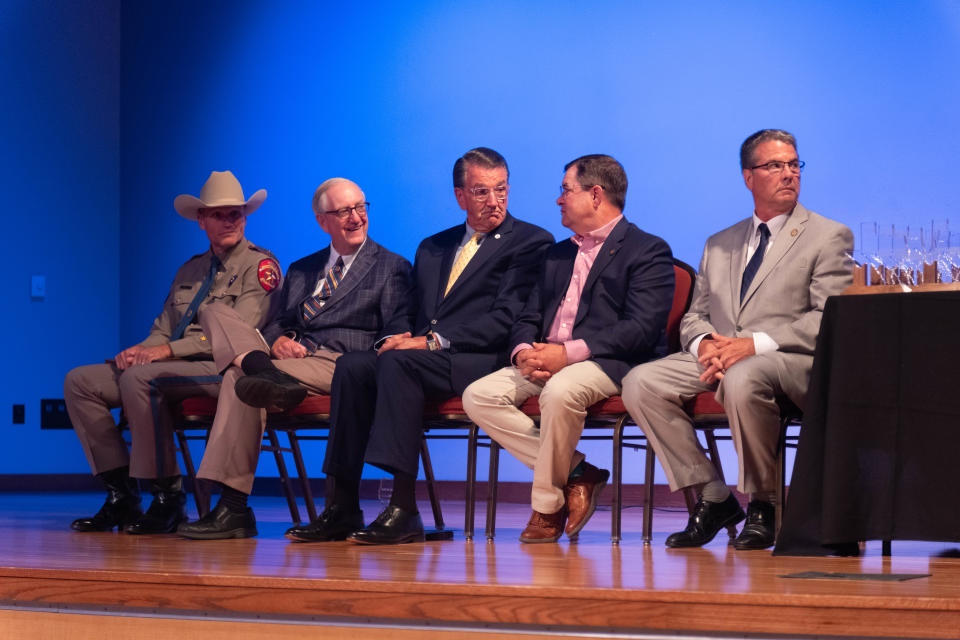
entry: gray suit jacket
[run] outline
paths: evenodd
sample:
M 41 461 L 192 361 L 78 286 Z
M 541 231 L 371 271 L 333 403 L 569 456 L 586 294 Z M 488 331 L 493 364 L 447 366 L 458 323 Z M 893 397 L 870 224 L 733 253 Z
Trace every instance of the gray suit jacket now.
M 853 235 L 846 226 L 809 211 L 797 204 L 784 227 L 767 253 L 741 304 L 740 293 L 742 274 L 745 267 L 745 250 L 752 227 L 752 218 L 748 218 L 712 236 L 707 240 L 690 309 L 681 322 L 681 343 L 687 349 L 694 338 L 704 333 L 715 332 L 728 336 L 747 337 L 758 331 L 766 332 L 779 346 L 778 352 L 806 355 L 799 361 L 806 364 L 807 370 L 799 373 L 807 376 L 815 347 L 824 305 L 827 297 L 841 293 L 852 281 L 852 261 Z M 800 385 L 805 392 L 805 381 Z

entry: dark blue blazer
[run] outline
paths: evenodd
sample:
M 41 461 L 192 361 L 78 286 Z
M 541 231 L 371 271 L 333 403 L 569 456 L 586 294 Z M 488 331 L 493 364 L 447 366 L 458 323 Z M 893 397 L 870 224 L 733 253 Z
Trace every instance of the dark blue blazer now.
M 444 292 L 457 249 L 467 229 L 463 223 L 423 240 L 417 251 L 414 264 L 414 279 L 418 306 L 414 327 L 414 335 L 424 335 L 431 330 L 450 341 L 452 387 L 459 393 L 474 380 L 508 363 L 509 336 L 511 328 L 521 313 L 547 248 L 553 243 L 553 236 L 542 228 L 516 219 L 508 213 L 501 225 L 488 234 L 446 297 Z
M 623 218 L 614 228 L 602 246 L 585 282 L 571 338 L 585 340 L 592 354 L 591 358 L 619 385 L 631 367 L 666 353 L 665 328 L 674 293 L 674 275 L 671 249 L 661 238 L 646 233 Z M 511 348 L 523 343 L 543 342 L 570 284 L 578 247 L 569 239 L 552 246 L 548 252 L 537 284 L 521 317 L 511 333 Z
M 332 350 L 344 353 L 372 349 L 377 338 L 385 334 L 401 333 L 410 330 L 412 287 L 410 263 L 402 257 L 387 250 L 368 237 L 339 286 L 327 300 L 320 312 L 308 322 L 303 321 L 300 311 L 302 303 L 312 295 L 320 279 L 326 276 L 325 267 L 330 255 L 329 247 L 299 260 L 290 265 L 283 283 L 278 313 L 263 330 L 264 337 L 270 346 L 280 336 L 286 334 L 299 340 L 305 337 Z

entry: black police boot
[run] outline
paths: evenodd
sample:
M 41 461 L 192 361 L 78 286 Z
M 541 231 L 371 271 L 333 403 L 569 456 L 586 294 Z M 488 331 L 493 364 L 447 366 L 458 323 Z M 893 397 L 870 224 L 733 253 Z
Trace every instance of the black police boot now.
M 185 508 L 186 496 L 182 488 L 182 477 L 178 475 L 165 478 L 151 480 L 151 492 L 154 497 L 146 512 L 134 522 L 127 525 L 122 529 L 129 534 L 159 534 L 175 532 L 179 524 L 187 520 Z
M 129 477 L 129 467 L 121 467 L 97 475 L 107 490 L 107 496 L 106 500 L 98 512 L 92 517 L 75 519 L 71 524 L 72 529 L 83 532 L 97 532 L 110 531 L 114 528 L 122 529 L 126 525 L 138 519 L 142 514 L 140 493 L 136 481 Z

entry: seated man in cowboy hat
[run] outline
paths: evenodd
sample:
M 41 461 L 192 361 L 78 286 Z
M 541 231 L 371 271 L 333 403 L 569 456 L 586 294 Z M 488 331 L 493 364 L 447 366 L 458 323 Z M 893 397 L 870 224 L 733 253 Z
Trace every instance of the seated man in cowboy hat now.
M 252 490 L 266 419 L 266 409 L 289 409 L 300 403 L 308 394 L 329 394 L 336 364 L 342 353 L 372 350 L 378 338 L 410 329 L 411 265 L 406 259 L 385 249 L 368 236 L 368 203 L 359 185 L 342 177 L 325 180 L 313 195 L 312 206 L 318 226 L 330 237 L 330 245 L 291 264 L 283 284 L 277 313 L 260 334 L 234 309 L 213 303 L 200 312 L 200 324 L 212 343 L 214 360 L 223 379 L 215 417 L 197 476 L 218 483 L 221 489 L 218 505 L 199 521 L 181 524 L 176 533 L 191 539 L 241 538 L 256 535 L 256 521 L 246 501 Z
M 247 199 L 232 172 L 212 172 L 198 196 L 179 195 L 173 206 L 184 219 L 196 220 L 209 239 L 211 249 L 188 260 L 177 272 L 165 302 L 146 339 L 104 363 L 77 367 L 67 374 L 64 385 L 65 401 L 72 422 L 93 471 L 107 488 L 107 499 L 96 515 L 72 521 L 74 531 L 109 531 L 116 527 L 132 534 L 173 532 L 186 519 L 185 500 L 172 437 L 172 408 L 186 396 L 217 396 L 221 377 L 211 355 L 210 343 L 197 322 L 198 309 L 215 301 L 230 306 L 253 327 L 266 321 L 282 280 L 278 263 L 271 253 L 253 245 L 244 238 L 245 220 L 267 198 L 263 188 Z M 130 453 L 109 410 L 122 406 L 128 422 L 132 441 Z M 153 501 L 144 514 L 135 478 L 149 479 Z

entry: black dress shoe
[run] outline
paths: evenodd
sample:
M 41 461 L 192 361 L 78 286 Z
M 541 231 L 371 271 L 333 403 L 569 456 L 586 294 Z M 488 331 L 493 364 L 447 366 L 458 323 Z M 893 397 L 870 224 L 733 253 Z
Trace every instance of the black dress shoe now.
M 250 406 L 285 411 L 294 407 L 301 403 L 307 395 L 307 391 L 296 378 L 278 369 L 268 369 L 254 374 L 240 377 L 235 384 L 235 391 L 239 399 Z
M 257 535 L 256 521 L 252 509 L 247 507 L 243 513 L 232 513 L 224 504 L 218 504 L 215 508 L 202 518 L 194 522 L 181 524 L 177 529 L 177 534 L 186 538 L 202 540 L 238 538 L 249 538 Z
M 316 520 L 306 525 L 299 525 L 292 527 L 285 532 L 285 537 L 298 542 L 319 542 L 344 540 L 351 534 L 363 528 L 363 515 L 362 510 L 348 511 L 333 503 L 321 513 Z
M 756 500 L 749 502 L 747 512 L 745 525 L 732 545 L 738 550 L 757 550 L 772 547 L 775 541 L 775 508 L 772 503 Z
M 393 505 L 388 505 L 369 526 L 353 533 L 347 539 L 353 543 L 374 545 L 385 544 L 397 544 L 413 542 L 423 542 L 425 538 L 424 527 L 419 513 L 411 513 Z
M 721 529 L 735 525 L 744 519 L 745 515 L 736 498 L 731 493 L 725 501 L 720 503 L 709 502 L 699 499 L 684 531 L 673 533 L 666 539 L 666 546 L 673 548 L 699 547 L 711 541 Z
M 110 531 L 115 528 L 122 529 L 129 524 L 138 520 L 143 514 L 141 506 L 141 500 L 139 495 L 126 494 L 118 496 L 111 492 L 99 511 L 93 517 L 79 518 L 71 522 L 71 529 L 82 532 L 99 532 Z
M 186 496 L 182 488 L 182 477 L 178 475 L 165 478 L 161 478 L 152 480 L 150 490 L 154 497 L 147 511 L 135 521 L 127 525 L 122 529 L 129 534 L 163 534 L 175 532 L 179 524 L 187 521 L 185 506 L 186 502 Z

